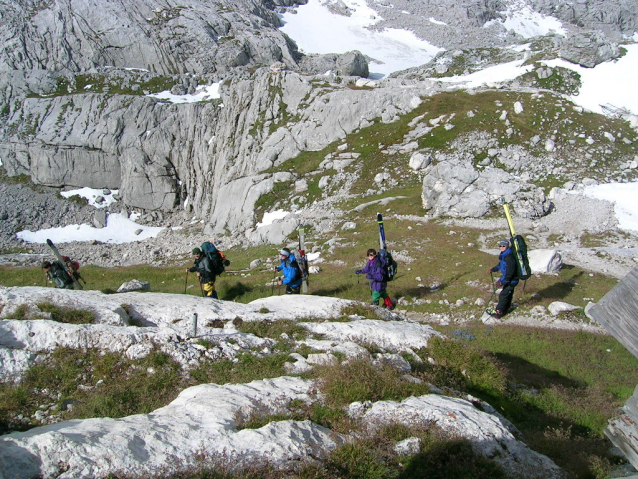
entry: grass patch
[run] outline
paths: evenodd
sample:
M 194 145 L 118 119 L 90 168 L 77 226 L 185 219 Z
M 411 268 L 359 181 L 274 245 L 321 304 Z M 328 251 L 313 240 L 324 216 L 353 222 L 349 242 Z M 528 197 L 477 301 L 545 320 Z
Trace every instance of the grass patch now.
M 43 312 L 50 314 L 52 320 L 63 323 L 76 324 L 90 324 L 96 319 L 93 313 L 89 311 L 75 309 L 64 306 L 58 306 L 48 302 L 42 302 L 37 304 L 38 309 Z
M 411 383 L 405 380 L 396 369 L 385 365 L 378 368 L 370 364 L 369 360 L 354 360 L 349 362 L 333 366 L 323 366 L 315 368 L 314 373 L 318 378 L 320 390 L 325 396 L 327 404 L 331 406 L 345 406 L 353 402 L 359 401 L 400 400 L 413 395 L 421 395 L 429 392 L 427 385 Z
M 616 460 L 609 455 L 609 443 L 603 433 L 608 420 L 615 415 L 617 410 L 632 394 L 638 379 L 638 360 L 612 337 L 580 332 L 536 329 L 503 325 L 493 328 L 482 325 L 467 326 L 464 336 L 471 343 L 464 346 L 487 354 L 496 361 L 504 375 L 495 376 L 491 374 L 484 376 L 492 387 L 473 387 L 471 370 L 480 364 L 465 355 L 466 359 L 457 363 L 441 377 L 447 385 L 467 390 L 484 399 L 515 424 L 524 436 L 524 441 L 533 449 L 548 456 L 576 477 L 606 477 L 593 474 L 605 469 Z M 434 354 L 438 366 L 444 364 L 440 355 Z M 434 343 L 432 353 L 438 346 Z M 506 381 L 503 389 L 503 376 Z M 464 370 L 466 375 L 458 374 Z
M 218 384 L 237 383 L 246 383 L 251 381 L 277 377 L 281 376 L 285 374 L 284 363 L 290 360 L 288 354 L 277 354 L 261 357 L 256 357 L 250 354 L 241 354 L 236 357 L 237 363 L 230 360 L 223 360 L 218 362 L 201 364 L 199 367 L 191 371 L 191 378 L 198 383 L 214 383 Z
M 202 454 L 197 464 L 177 473 L 157 473 L 151 477 L 170 479 L 185 478 L 196 479 L 382 479 L 432 478 L 437 479 L 499 479 L 508 477 L 496 462 L 475 453 L 469 442 L 446 435 L 434 426 L 422 428 L 391 425 L 380 429 L 367 431 L 352 441 L 331 451 L 325 461 L 305 461 L 297 465 L 293 461 L 283 466 L 275 466 L 264 460 L 252 461 L 248 464 L 242 463 L 231 457 L 220 459 L 218 455 L 211 457 Z M 413 437 L 418 442 L 416 454 L 399 455 L 394 448 L 397 441 Z
M 295 321 L 289 320 L 279 320 L 277 321 L 244 321 L 238 329 L 242 332 L 253 334 L 259 337 L 279 340 L 282 335 L 285 335 L 296 340 L 304 339 L 308 336 L 308 332 L 304 327 L 297 325 Z
M 180 373 L 180 366 L 163 353 L 156 351 L 144 358 L 133 361 L 129 360 L 117 353 L 106 353 L 95 350 L 82 351 L 66 348 L 57 348 L 47 359 L 32 366 L 18 385 L 9 381 L 0 384 L 0 433 L 26 429 L 41 425 L 35 414 L 43 405 L 48 407 L 49 414 L 60 420 L 105 417 L 117 418 L 135 414 L 148 413 L 171 402 L 185 385 Z

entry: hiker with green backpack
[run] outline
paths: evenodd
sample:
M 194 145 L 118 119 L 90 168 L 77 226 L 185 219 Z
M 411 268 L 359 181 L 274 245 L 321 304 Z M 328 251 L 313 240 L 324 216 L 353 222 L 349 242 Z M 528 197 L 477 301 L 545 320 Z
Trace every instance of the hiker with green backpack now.
M 186 269 L 186 272 L 196 272 L 203 289 L 203 296 L 218 299 L 218 295 L 215 289 L 215 284 L 216 276 L 213 270 L 211 262 L 208 256 L 204 255 L 201 249 L 196 247 L 197 248 L 193 248 L 192 253 L 195 259 L 192 267 Z
M 489 273 L 500 271 L 502 276 L 496 281 L 496 287 L 502 287 L 496 308 L 489 308 L 485 311 L 492 317 L 499 319 L 507 313 L 511 306 L 515 287 L 518 283 L 516 260 L 512 252 L 509 241 L 505 240 L 499 240 L 498 245 L 500 251 L 499 258 L 499 264 L 489 269 Z

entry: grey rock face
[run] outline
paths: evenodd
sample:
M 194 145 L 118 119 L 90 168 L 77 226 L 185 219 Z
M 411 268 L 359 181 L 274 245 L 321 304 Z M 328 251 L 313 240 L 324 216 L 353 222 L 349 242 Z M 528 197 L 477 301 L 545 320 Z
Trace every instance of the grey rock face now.
M 303 72 L 320 75 L 330 71 L 343 76 L 357 76 L 367 78 L 369 74 L 368 62 L 364 55 L 357 51 L 353 51 L 340 54 L 306 55 L 299 61 L 299 67 Z
M 152 0 L 137 1 L 133 4 L 120 0 L 100 4 L 99 9 L 90 1 L 57 0 L 37 10 L 26 0 L 20 0 L 3 6 L 2 26 L 0 30 L 0 70 L 41 69 L 60 72 L 74 72 L 90 70 L 104 65 L 141 68 L 164 74 L 195 72 L 211 72 L 240 64 L 281 60 L 291 65 L 296 63 L 293 57 L 294 47 L 283 34 L 276 29 L 280 24 L 279 18 L 258 0 L 222 0 L 215 2 L 203 2 L 186 0 L 175 6 Z M 254 29 L 260 31 L 259 36 L 253 34 Z
M 532 0 L 532 6 L 535 10 L 547 15 L 552 15 L 570 24 L 589 29 L 602 31 L 614 38 L 619 38 L 622 34 L 632 35 L 638 27 L 638 4 L 632 0 L 579 0 L 575 2 L 559 2 L 551 0 Z
M 25 101 L 21 110 L 10 117 L 9 122 L 18 125 L 16 133 L 0 146 L 0 151 L 7 152 L 7 169 L 14 174 L 27 173 L 38 184 L 58 187 L 67 186 L 120 189 L 120 196 L 127 205 L 147 209 L 171 210 L 180 203 L 194 183 L 193 156 L 205 157 L 208 149 L 207 141 L 215 124 L 218 107 L 211 103 L 196 103 L 173 105 L 162 104 L 154 99 L 140 96 L 107 96 L 100 94 L 80 94 L 48 98 L 33 98 Z M 32 123 L 24 122 L 27 117 Z
M 437 216 L 444 215 L 463 218 L 472 217 L 476 218 L 484 216 L 490 209 L 491 202 L 503 196 L 507 198 L 515 197 L 513 206 L 519 216 L 529 218 L 534 218 L 546 215 L 549 211 L 551 204 L 541 189 L 523 182 L 512 175 L 502 170 L 491 168 L 487 168 L 481 172 L 477 171 L 471 164 L 452 160 L 439 162 L 429 171 L 423 182 L 422 199 L 423 207 L 429 210 L 430 214 Z
M 617 44 L 610 42 L 601 32 L 589 32 L 570 36 L 563 44 L 560 51 L 561 58 L 588 68 L 592 68 L 599 64 L 617 57 L 620 55 L 620 50 Z

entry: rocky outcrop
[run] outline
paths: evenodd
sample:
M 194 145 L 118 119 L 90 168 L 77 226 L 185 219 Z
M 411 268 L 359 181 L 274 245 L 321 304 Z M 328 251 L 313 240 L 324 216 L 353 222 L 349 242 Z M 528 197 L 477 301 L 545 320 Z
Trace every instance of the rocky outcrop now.
M 601 32 L 590 32 L 573 35 L 566 39 L 561 46 L 560 53 L 561 58 L 588 68 L 592 68 L 601 63 L 616 58 L 620 55 L 620 49 L 617 44 L 610 42 Z
M 535 218 L 543 216 L 548 213 L 551 203 L 546 197 L 542 189 L 522 181 L 513 175 L 502 170 L 489 167 L 481 171 L 476 169 L 471 164 L 453 160 L 439 162 L 428 172 L 423 181 L 422 198 L 423 207 L 429 210 L 430 214 L 437 216 L 443 215 L 462 218 L 471 217 L 477 218 L 485 215 L 489 210 L 493 201 L 501 197 L 513 198 L 513 208 L 519 216 L 527 218 Z
M 121 198 L 126 205 L 153 210 L 171 210 L 180 204 L 195 186 L 196 171 L 192 171 L 193 157 L 206 157 L 209 148 L 208 140 L 212 136 L 219 107 L 211 103 L 166 104 L 149 97 L 83 93 L 49 98 L 30 98 L 25 100 L 21 109 L 9 118 L 9 123 L 16 125 L 17 130 L 1 147 L 9 172 L 15 174 L 29 174 L 36 184 L 59 187 L 84 187 L 119 189 Z
M 299 63 L 299 68 L 305 73 L 321 75 L 331 72 L 344 76 L 355 76 L 367 78 L 369 74 L 368 62 L 364 55 L 358 51 L 352 51 L 340 54 L 307 55 L 303 57 Z
M 638 4 L 631 0 L 580 0 L 576 2 L 559 2 L 552 0 L 532 0 L 533 9 L 547 15 L 552 15 L 572 25 L 590 30 L 599 30 L 614 38 L 619 39 L 623 35 L 632 36 L 638 27 Z
M 279 61 L 295 65 L 295 50 L 289 39 L 275 28 L 281 24 L 277 15 L 257 0 L 222 0 L 215 2 L 184 1 L 175 6 L 154 0 L 139 1 L 134 4 L 121 0 L 109 2 L 97 8 L 90 2 L 72 2 L 68 0 L 57 0 L 43 5 L 22 0 L 4 4 L 0 32 L 0 70 L 41 69 L 56 72 L 74 72 L 87 71 L 106 65 L 127 68 L 139 68 L 162 74 L 215 72 L 241 65 Z

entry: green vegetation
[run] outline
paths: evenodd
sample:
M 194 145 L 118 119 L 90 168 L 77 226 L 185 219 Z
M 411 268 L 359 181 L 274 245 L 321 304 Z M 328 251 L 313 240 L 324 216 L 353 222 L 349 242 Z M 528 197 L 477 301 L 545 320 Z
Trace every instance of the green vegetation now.
M 50 314 L 52 320 L 63 323 L 78 324 L 89 324 L 93 322 L 95 318 L 93 313 L 89 311 L 70 308 L 66 306 L 58 306 L 48 302 L 42 302 L 37 304 L 39 310 Z
M 93 73 L 89 74 L 78 74 L 74 76 L 58 76 L 55 91 L 41 95 L 34 93 L 27 95 L 31 98 L 45 98 L 90 93 L 103 93 L 111 95 L 144 95 L 150 93 L 156 93 L 169 90 L 177 83 L 174 77 L 154 75 L 141 71 L 139 72 L 129 72 L 125 75 L 120 72 L 110 75 Z
M 75 419 L 97 417 L 111 417 L 116 418 L 141 413 L 148 413 L 172 401 L 186 384 L 180 374 L 180 367 L 165 354 L 157 351 L 140 360 L 129 360 L 119 353 L 112 353 L 93 350 L 82 351 L 59 347 L 44 361 L 32 366 L 19 384 L 8 382 L 0 384 L 0 434 L 13 430 L 24 430 L 39 425 L 34 413 L 44 404 L 61 419 Z
M 286 374 L 283 366 L 285 362 L 290 361 L 288 354 L 284 354 L 278 353 L 262 357 L 256 357 L 250 354 L 245 353 L 238 356 L 238 362 L 227 360 L 202 364 L 197 368 L 191 371 L 191 377 L 198 383 L 215 383 L 219 384 L 234 383 L 242 383 L 249 382 L 254 380 L 278 377 Z
M 414 127 L 414 120 L 425 126 L 439 124 L 430 131 L 414 139 L 421 151 L 432 153 L 436 164 L 436 155 L 451 153 L 467 147 L 468 139 L 480 137 L 491 142 L 499 148 L 523 145 L 533 154 L 546 156 L 545 141 L 551 135 L 561 156 L 569 156 L 573 161 L 563 162 L 558 169 L 544 168 L 536 171 L 537 185 L 548 191 L 555 186 L 561 186 L 573 176 L 584 175 L 604 181 L 617 167 L 618 163 L 634 157 L 635 133 L 627 122 L 584 111 L 562 97 L 549 91 L 540 94 L 494 90 L 489 90 L 478 93 L 456 92 L 444 92 L 423 99 L 420 106 L 389 124 L 376 119 L 369 126 L 353 133 L 319 151 L 304 151 L 297 156 L 271 168 L 267 173 L 290 172 L 294 179 L 306 178 L 309 190 L 301 195 L 305 204 L 332 194 L 339 185 L 333 185 L 322 191 L 317 187 L 321 176 L 332 174 L 331 170 L 319 171 L 319 166 L 330 153 L 338 157 L 337 145 L 348 144 L 347 152 L 360 154 L 358 158 L 344 170 L 348 173 L 356 173 L 356 178 L 340 206 L 344 210 L 375 199 L 373 178 L 381 171 L 392 171 L 393 178 L 401 178 L 401 184 L 383 192 L 382 197 L 405 196 L 401 213 L 422 215 L 421 197 L 422 179 L 408 167 L 409 153 L 391 152 L 388 147 L 401 144 Z M 581 83 L 576 73 L 556 67 L 548 78 L 540 79 L 534 71 L 519 79 L 561 93 L 574 94 Z M 290 208 L 290 181 L 276 183 L 271 192 L 260 197 L 256 205 L 258 219 L 274 208 Z M 481 170 L 481 162 L 487 158 L 487 146 L 473 146 L 474 166 Z M 610 142 L 603 134 L 612 131 L 616 137 L 633 140 Z M 522 111 L 514 113 L 514 105 L 518 101 L 523 107 Z M 635 173 L 622 172 L 621 176 L 631 179 Z M 600 153 L 595 161 L 591 162 L 591 153 Z M 508 165 L 498 164 L 506 170 L 511 169 Z M 507 118 L 499 119 L 505 113 Z

